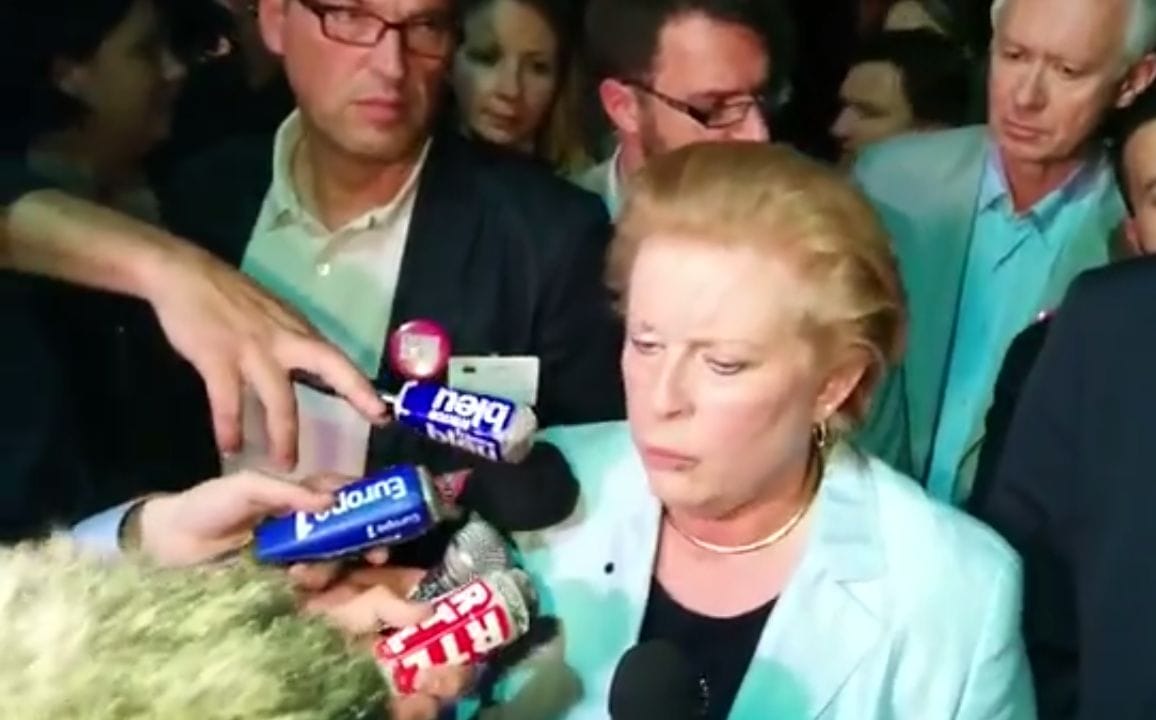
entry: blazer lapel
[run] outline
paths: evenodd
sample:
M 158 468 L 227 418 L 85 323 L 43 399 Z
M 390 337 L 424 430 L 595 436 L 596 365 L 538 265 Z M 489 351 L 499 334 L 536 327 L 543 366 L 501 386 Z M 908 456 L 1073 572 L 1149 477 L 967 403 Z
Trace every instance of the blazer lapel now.
M 954 151 L 943 153 L 952 160 L 935 176 L 941 180 L 935 196 L 943 199 L 942 204 L 925 209 L 918 215 L 905 215 L 892 221 L 906 226 L 889 228 L 896 239 L 900 264 L 909 297 L 915 300 L 909 305 L 911 342 L 904 366 L 913 470 L 917 478 L 925 473 L 941 403 L 947 363 L 954 334 L 960 293 L 971 241 L 972 229 L 985 159 L 985 135 L 982 129 L 963 135 Z
M 583 704 L 595 698 L 602 709 L 623 650 L 636 644 L 649 594 L 657 545 L 661 509 L 658 501 L 650 494 L 637 453 L 626 444 L 605 467 L 581 467 L 581 472 L 594 472 L 603 478 L 596 487 L 585 487 L 575 517 L 544 532 L 518 534 L 517 543 L 523 553 L 525 567 L 552 580 L 540 589 L 540 614 L 567 618 L 557 650 L 543 656 L 533 676 L 514 678 L 512 697 L 530 698 L 538 693 L 524 689 L 534 682 L 541 688 L 561 687 L 568 668 L 581 679 Z M 558 698 L 536 701 L 534 710 L 486 717 L 536 718 L 563 717 L 577 699 Z M 622 442 L 628 444 L 629 438 L 623 433 Z
M 632 447 L 610 477 L 613 484 L 603 488 L 604 495 L 596 501 L 618 508 L 606 527 L 604 544 L 590 550 L 599 554 L 600 569 L 607 582 L 607 591 L 602 599 L 602 618 L 579 632 L 587 632 L 589 627 L 600 627 L 595 637 L 602 636 L 594 643 L 584 639 L 581 644 L 586 647 L 597 647 L 597 657 L 574 657 L 582 668 L 600 668 L 591 680 L 599 686 L 599 697 L 608 697 L 613 672 L 622 654 L 622 648 L 632 646 L 637 642 L 648 600 L 656 557 L 662 506 L 650 492 L 640 459 Z
M 737 718 L 772 717 L 787 720 L 809 720 L 818 719 L 882 635 L 884 610 L 876 579 L 886 570 L 873 485 L 867 479 L 866 461 L 844 444 L 832 452 L 818 498 L 811 540 L 798 569 L 773 610 L 730 715 Z
M 447 330 L 451 338 L 459 337 L 467 321 L 470 305 L 468 271 L 478 238 L 482 215 L 481 201 L 466 141 L 449 130 L 443 130 L 434 136 L 419 183 L 389 324 L 389 335 L 405 322 L 418 318 L 434 320 Z M 377 379 L 381 386 L 392 388 L 399 383 L 389 365 L 388 352 L 384 352 Z

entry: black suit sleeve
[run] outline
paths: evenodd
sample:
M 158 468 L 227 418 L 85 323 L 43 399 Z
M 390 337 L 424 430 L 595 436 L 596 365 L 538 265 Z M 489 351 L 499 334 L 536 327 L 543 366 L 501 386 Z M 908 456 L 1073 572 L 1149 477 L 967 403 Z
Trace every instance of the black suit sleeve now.
M 1006 354 L 994 387 L 993 400 L 985 418 L 985 434 L 978 461 L 974 484 L 968 502 L 968 508 L 973 511 L 982 506 L 994 477 L 1023 387 L 1045 341 L 1050 321 L 1044 320 L 1030 326 L 1015 337 Z
M 4 332 L 4 350 L 0 354 L 0 385 L 5 393 L 0 408 L 0 542 L 13 542 L 38 535 L 54 524 L 70 524 L 88 509 L 93 488 L 77 441 L 76 426 L 60 367 L 22 279 L 10 273 L 0 273 L 0 325 Z
M 619 362 L 623 335 L 621 322 L 614 311 L 603 278 L 605 256 L 611 232 L 609 221 L 599 201 L 592 195 L 571 206 L 575 208 L 571 218 L 560 218 L 556 226 L 577 236 L 559 244 L 569 251 L 557 255 L 553 266 L 544 276 L 543 300 L 539 316 L 535 318 L 535 343 L 541 360 L 540 393 L 537 408 L 543 425 L 586 423 L 624 418 L 624 397 Z
M 977 506 L 976 513 L 1007 539 L 1025 560 L 1024 632 L 1036 687 L 1040 719 L 1075 717 L 1077 697 L 1078 637 L 1074 580 L 1075 573 L 1073 549 L 1069 541 L 1079 501 L 1074 497 L 1085 470 L 1084 434 L 1080 426 L 1085 400 L 1087 328 L 1095 327 L 1096 316 L 1082 300 L 1083 282 L 1078 280 L 1052 324 L 1045 344 L 1023 388 L 991 486 Z

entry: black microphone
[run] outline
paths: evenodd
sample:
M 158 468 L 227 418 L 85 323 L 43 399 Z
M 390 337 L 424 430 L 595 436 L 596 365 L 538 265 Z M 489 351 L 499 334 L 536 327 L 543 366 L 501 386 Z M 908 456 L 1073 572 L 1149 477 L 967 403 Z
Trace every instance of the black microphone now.
M 519 532 L 541 530 L 560 523 L 570 517 L 577 505 L 580 492 L 579 483 L 565 458 L 557 447 L 547 442 L 539 441 L 533 445 L 528 454 L 519 464 L 513 464 L 480 460 L 470 463 L 470 468 L 459 490 L 453 493 L 455 503 L 475 512 L 491 525 L 504 532 Z
M 610 689 L 609 714 L 613 720 L 651 720 L 655 718 L 666 720 L 700 720 L 706 716 L 706 702 L 705 691 L 699 676 L 683 653 L 671 642 L 664 640 L 652 640 L 635 645 L 624 654 L 615 670 Z

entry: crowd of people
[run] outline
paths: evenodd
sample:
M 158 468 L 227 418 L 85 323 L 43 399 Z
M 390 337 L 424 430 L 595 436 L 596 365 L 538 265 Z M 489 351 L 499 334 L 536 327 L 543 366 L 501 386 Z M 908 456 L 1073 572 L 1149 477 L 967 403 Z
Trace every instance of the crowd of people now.
M 1146 366 L 1156 347 L 1144 329 L 1156 304 L 1156 56 L 1156 3 L 1151 0 L 906 0 L 815 3 L 732 0 L 11 0 L 0 12 L 14 36 L 2 77 L 13 109 L 0 128 L 0 324 L 8 339 L 0 364 L 0 541 L 32 542 L 64 526 L 84 552 L 120 558 L 116 583 L 165 578 L 132 563 L 183 569 L 177 587 L 229 592 L 266 574 L 220 583 L 203 567 L 236 554 L 266 517 L 326 509 L 341 483 L 381 467 L 414 462 L 434 474 L 515 472 L 394 423 L 385 399 L 407 382 L 390 342 L 414 319 L 438 326 L 453 349 L 448 380 L 533 405 L 541 444 L 556 448 L 580 491 L 570 519 L 509 537 L 557 630 L 526 660 L 499 658 L 481 674 L 457 667 L 428 672 L 414 694 L 390 698 L 373 682 L 349 706 L 380 705 L 396 718 L 604 718 L 615 665 L 635 643 L 672 642 L 695 669 L 705 718 L 1156 719 L 1145 609 L 1156 596 L 1142 544 L 1147 538 Z M 430 606 L 404 598 L 444 553 L 452 528 L 347 562 L 293 565 L 283 574 L 302 612 L 353 638 L 422 620 Z M 47 571 L 26 564 L 27 546 L 0 558 L 25 583 L 51 585 L 51 565 L 98 575 L 55 541 L 41 547 Z M 220 717 L 290 718 L 249 698 Z M 354 673 L 365 664 L 343 651 L 329 670 Z M 66 712 L 47 694 L 29 712 Z M 489 367 L 489 374 L 462 380 L 461 363 Z

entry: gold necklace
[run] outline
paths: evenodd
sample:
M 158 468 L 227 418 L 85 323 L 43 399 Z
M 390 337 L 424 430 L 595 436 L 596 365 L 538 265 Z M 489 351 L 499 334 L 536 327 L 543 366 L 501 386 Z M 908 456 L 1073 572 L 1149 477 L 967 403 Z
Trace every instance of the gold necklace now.
M 808 497 L 793 515 L 781 526 L 765 537 L 747 544 L 733 546 L 714 544 L 696 537 L 679 527 L 668 513 L 664 513 L 666 521 L 680 536 L 693 545 L 703 550 L 720 555 L 737 555 L 751 553 L 774 545 L 791 533 L 805 516 L 817 494 L 819 479 L 822 474 L 822 461 L 820 456 L 818 462 L 811 464 L 819 470 L 812 473 L 808 480 Z

